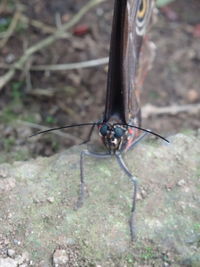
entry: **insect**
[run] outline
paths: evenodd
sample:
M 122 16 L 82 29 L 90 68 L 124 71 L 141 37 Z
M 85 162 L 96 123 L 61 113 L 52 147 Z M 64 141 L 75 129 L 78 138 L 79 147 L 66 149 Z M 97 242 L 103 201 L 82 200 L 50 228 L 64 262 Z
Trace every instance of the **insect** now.
M 141 127 L 140 96 L 140 92 L 138 68 L 143 38 L 150 19 L 153 6 L 153 1 L 149 0 L 115 0 L 112 30 L 110 46 L 109 66 L 107 84 L 107 91 L 105 109 L 102 120 L 97 122 L 93 122 L 69 125 L 38 132 L 35 135 L 48 132 L 55 130 L 83 126 L 91 126 L 88 141 L 90 139 L 95 126 L 97 127 L 103 143 L 107 149 L 106 153 L 102 154 L 91 152 L 87 150 L 82 151 L 80 157 L 80 188 L 79 207 L 83 204 L 85 194 L 84 189 L 85 184 L 83 168 L 83 162 L 84 156 L 90 156 L 98 158 L 108 158 L 114 156 L 117 160 L 120 166 L 131 181 L 133 185 L 133 192 L 131 213 L 130 220 L 130 229 L 131 239 L 134 240 L 136 236 L 135 223 L 135 212 L 137 188 L 137 180 L 128 169 L 122 157 L 122 153 L 131 149 L 148 134 L 152 134 L 168 142 L 168 140 L 156 133 Z

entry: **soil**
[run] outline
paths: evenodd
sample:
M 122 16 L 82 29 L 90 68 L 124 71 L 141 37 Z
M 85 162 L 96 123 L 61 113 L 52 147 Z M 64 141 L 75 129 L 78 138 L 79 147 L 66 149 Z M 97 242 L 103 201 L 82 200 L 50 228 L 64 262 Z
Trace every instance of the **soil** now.
M 27 71 L 31 65 L 68 63 L 100 58 L 108 56 L 112 14 L 113 1 L 107 1 L 89 12 L 70 32 L 69 36 L 57 41 L 52 45 L 35 54 L 27 64 L 23 71 L 18 71 L 14 78 L 1 90 L 0 107 L 0 127 L 1 133 L 0 148 L 3 153 L 0 158 L 0 162 L 26 159 L 40 155 L 48 156 L 72 145 L 80 143 L 80 139 L 85 140 L 89 129 L 85 127 L 75 128 L 67 131 L 65 136 L 61 137 L 56 134 L 50 134 L 27 140 L 28 136 L 37 131 L 26 122 L 52 127 L 74 123 L 90 122 L 101 119 L 104 108 L 107 70 L 107 66 L 102 66 L 85 69 L 53 72 L 43 71 Z M 199 29 L 200 20 L 199 13 L 200 4 L 198 0 L 176 0 L 166 7 L 159 10 L 157 21 L 151 30 L 150 38 L 157 45 L 156 57 L 152 69 L 149 73 L 144 85 L 142 97 L 142 105 L 151 104 L 160 107 L 174 105 L 195 104 L 200 102 L 199 77 L 200 70 Z M 87 0 L 60 0 L 56 1 L 44 0 L 34 0 L 30 2 L 21 0 L 17 3 L 23 9 L 22 13 L 29 18 L 43 23 L 53 28 L 69 20 L 86 4 Z M 22 54 L 25 49 L 48 35 L 41 27 L 34 27 L 30 19 L 27 23 L 21 21 L 5 46 L 0 51 L 0 63 L 10 64 L 16 61 Z M 200 128 L 199 114 L 181 113 L 175 116 L 167 115 L 151 117 L 143 120 L 143 127 L 154 130 L 165 136 L 182 131 L 194 130 Z M 0 25 L 12 19 L 16 10 L 16 3 L 11 1 L 3 1 L 0 8 L 1 14 Z M 0 68 L 0 74 L 5 73 L 5 69 Z

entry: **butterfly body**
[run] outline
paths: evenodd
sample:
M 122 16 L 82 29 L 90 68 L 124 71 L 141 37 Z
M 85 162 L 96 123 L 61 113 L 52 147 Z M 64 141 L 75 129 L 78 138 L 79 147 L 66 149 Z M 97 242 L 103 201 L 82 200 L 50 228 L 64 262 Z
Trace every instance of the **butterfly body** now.
M 144 34 L 149 23 L 151 13 L 153 5 L 153 0 L 115 0 L 112 30 L 110 46 L 109 66 L 107 84 L 107 88 L 105 110 L 101 121 L 94 123 L 85 123 L 69 125 L 59 127 L 39 132 L 34 135 L 60 129 L 83 126 L 92 126 L 90 131 L 88 140 L 86 142 L 90 140 L 94 127 L 98 127 L 99 134 L 107 150 L 105 153 L 95 153 L 88 150 L 82 150 L 80 157 L 80 191 L 78 207 L 82 206 L 85 195 L 84 165 L 83 162 L 85 156 L 91 156 L 97 158 L 108 158 L 112 156 L 116 157 L 119 164 L 122 169 L 131 181 L 133 185 L 133 192 L 131 213 L 130 222 L 130 226 L 131 240 L 135 239 L 136 234 L 135 227 L 135 210 L 137 187 L 137 178 L 131 174 L 123 160 L 122 153 L 131 149 L 144 138 L 146 134 L 150 133 L 168 142 L 168 140 L 156 133 L 141 127 L 140 97 L 142 82 L 144 79 L 145 73 L 148 69 L 148 61 L 142 60 L 142 67 L 138 68 L 141 63 L 141 54 Z
M 110 49 L 109 65 L 107 85 L 107 92 L 105 109 L 103 121 L 103 125 L 98 129 L 103 142 L 110 154 L 114 154 L 119 151 L 127 151 L 138 137 L 141 132 L 137 129 L 133 129 L 126 125 L 132 125 L 141 126 L 140 97 L 140 88 L 137 87 L 137 70 L 139 63 L 140 52 L 142 45 L 142 40 L 146 30 L 150 17 L 153 2 L 150 0 L 115 0 L 113 20 Z M 121 133 L 116 135 L 116 129 Z

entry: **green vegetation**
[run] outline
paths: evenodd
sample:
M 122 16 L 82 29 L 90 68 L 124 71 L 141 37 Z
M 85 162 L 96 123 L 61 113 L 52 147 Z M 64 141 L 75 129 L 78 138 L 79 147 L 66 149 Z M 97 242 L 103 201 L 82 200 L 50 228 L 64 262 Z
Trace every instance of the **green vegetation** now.
M 17 119 L 18 116 L 17 115 L 13 110 L 12 105 L 8 105 L 7 107 L 3 109 L 0 115 L 0 122 L 3 122 L 7 123 L 12 122 L 12 121 Z
M 12 137 L 7 137 L 9 138 L 4 138 L 3 141 L 4 150 L 7 152 L 9 152 L 12 148 L 12 147 L 15 143 L 15 139 Z
M 135 261 L 135 259 L 133 255 L 131 254 L 130 254 L 126 256 L 126 261 L 128 265 L 129 266 L 133 266 L 133 265 Z
M 0 21 L 0 33 L 5 32 L 8 28 L 12 19 L 11 17 L 6 17 L 8 18 L 1 18 Z
M 11 87 L 12 93 L 11 91 L 12 100 L 15 101 L 21 101 L 21 99 L 23 95 L 22 90 L 21 90 L 24 85 L 24 81 L 15 81 L 17 82 L 12 82 Z
M 14 0 L 7 0 L 7 4 L 10 9 L 15 9 L 16 3 L 16 1 Z
M 176 0 L 157 0 L 156 3 L 157 7 L 162 7 Z
M 179 132 L 185 135 L 190 136 L 195 134 L 195 131 L 192 129 L 183 129 Z
M 11 85 L 11 100 L 7 105 L 1 112 L 0 117 L 0 121 L 8 123 L 14 121 L 12 120 L 16 120 L 18 117 L 18 115 L 15 110 L 16 110 L 17 107 L 21 107 L 23 105 L 22 100 L 23 95 L 22 91 L 22 87 L 24 84 L 24 82 L 22 81 L 16 81 L 18 82 L 13 82 Z
M 63 90 L 69 97 L 69 95 L 73 95 L 77 92 L 77 88 L 75 88 L 71 86 L 67 86 L 63 88 Z
M 0 33 L 3 33 L 7 31 L 12 21 L 12 17 L 10 16 L 8 17 L 4 17 L 0 18 Z M 26 28 L 27 30 L 28 25 L 24 23 L 19 21 L 16 26 L 15 31 L 16 32 L 18 33 L 24 31 Z
M 15 151 L 13 152 L 11 148 L 9 152 L 3 151 L 5 152 L 0 155 L 0 164 L 7 162 L 5 163 L 11 163 L 17 161 L 22 161 L 26 160 L 30 158 L 30 155 L 28 149 L 26 150 L 21 150 Z
M 49 115 L 48 115 L 45 120 L 47 122 L 45 123 L 51 124 L 55 124 L 56 122 L 55 118 Z
M 16 32 L 18 33 L 22 32 L 28 28 L 28 24 L 26 24 L 23 22 L 18 22 L 17 26 L 16 27 Z
M 52 147 L 52 148 L 56 153 L 58 151 L 60 147 L 60 143 L 56 140 L 53 138 L 51 138 L 52 145 L 51 143 Z
M 193 227 L 194 227 L 194 231 L 199 232 L 200 232 L 200 223 L 195 223 Z
M 146 260 L 148 260 L 154 258 L 156 256 L 154 250 L 153 252 L 153 248 L 151 247 L 146 247 L 145 250 L 141 255 L 141 259 Z

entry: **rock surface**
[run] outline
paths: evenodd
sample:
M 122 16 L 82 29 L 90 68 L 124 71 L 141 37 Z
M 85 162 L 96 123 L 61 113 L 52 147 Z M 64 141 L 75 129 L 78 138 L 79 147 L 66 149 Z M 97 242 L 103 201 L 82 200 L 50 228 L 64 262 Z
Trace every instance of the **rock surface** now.
M 87 197 L 82 208 L 75 210 L 78 195 L 79 181 L 79 155 L 84 146 L 76 147 L 48 158 L 39 158 L 25 162 L 18 162 L 0 165 L 0 266 L 132 266 L 200 266 L 200 142 L 198 134 L 185 135 L 179 134 L 170 138 L 170 146 L 162 143 L 147 143 L 141 144 L 124 156 L 131 172 L 137 176 L 140 184 L 140 191 L 137 202 L 137 240 L 134 244 L 130 242 L 128 222 L 131 204 L 132 186 L 114 158 L 98 160 L 91 158 L 85 158 L 85 176 L 87 187 Z M 10 258 L 8 251 L 11 247 L 15 252 Z

